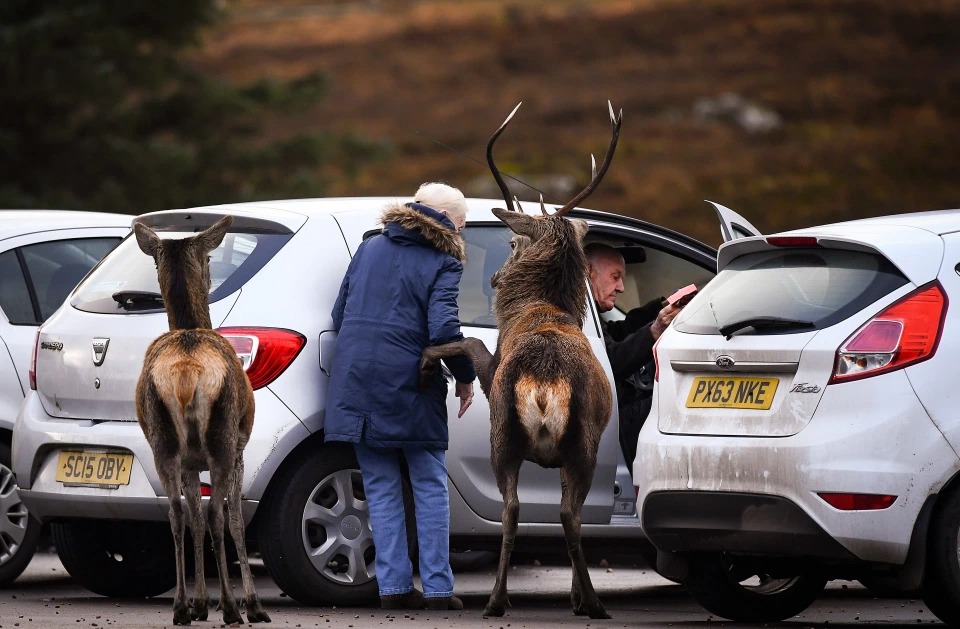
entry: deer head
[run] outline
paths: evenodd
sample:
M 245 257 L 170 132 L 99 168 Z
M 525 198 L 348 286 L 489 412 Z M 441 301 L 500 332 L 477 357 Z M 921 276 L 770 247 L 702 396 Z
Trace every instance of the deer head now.
M 208 254 L 219 246 L 234 219 L 228 214 L 199 234 L 181 239 L 161 239 L 154 230 L 139 222 L 134 223 L 134 231 L 138 245 L 144 253 L 154 258 L 157 268 L 158 279 L 171 329 L 210 328 L 209 303 L 208 295 L 211 284 Z
M 622 121 L 622 109 L 617 116 L 608 100 L 612 137 L 599 171 L 596 166 L 595 158 L 591 154 L 591 180 L 584 189 L 564 205 L 551 214 L 547 211 L 541 194 L 541 217 L 534 217 L 524 214 L 517 199 L 512 198 L 493 157 L 493 146 L 523 103 L 519 103 L 489 139 L 486 151 L 487 162 L 502 194 L 507 209 L 493 208 L 494 214 L 504 222 L 514 233 L 529 237 L 533 243 L 542 237 L 546 229 L 545 219 L 556 219 L 562 217 L 583 201 L 596 189 L 610 165 L 617 145 Z M 514 258 L 520 253 L 512 242 L 513 251 L 507 261 Z M 581 239 L 586 230 L 586 224 L 577 227 Z

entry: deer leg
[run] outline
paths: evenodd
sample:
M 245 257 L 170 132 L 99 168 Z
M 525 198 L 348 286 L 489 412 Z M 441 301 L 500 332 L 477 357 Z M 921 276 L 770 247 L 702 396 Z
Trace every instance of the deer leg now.
M 249 564 L 245 543 L 245 529 L 241 511 L 241 484 L 243 476 L 243 463 L 242 454 L 238 454 L 233 472 L 231 475 L 226 504 L 229 529 L 235 545 L 239 560 L 244 591 L 244 603 L 246 610 L 248 623 L 271 622 L 270 618 L 263 608 L 255 588 Z
M 573 610 L 576 615 L 587 615 L 594 619 L 606 619 L 610 618 L 594 590 L 587 567 L 581 544 L 581 519 L 582 507 L 591 484 L 596 458 L 588 455 L 577 462 L 576 466 L 568 464 L 563 466 L 560 471 L 562 488 L 561 507 L 560 514 L 573 571 L 573 581 L 571 591 Z
M 243 622 L 237 602 L 233 595 L 229 581 L 228 565 L 226 559 L 226 555 L 224 535 L 224 503 L 228 485 L 233 468 L 233 461 L 221 457 L 211 458 L 210 464 L 211 484 L 211 496 L 208 515 L 208 525 L 216 555 L 221 594 L 220 599 L 220 606 L 222 610 L 224 623 L 228 625 Z
M 419 387 L 424 391 L 436 375 L 439 369 L 439 360 L 459 355 L 467 355 L 473 363 L 482 389 L 486 395 L 492 382 L 494 357 L 487 349 L 482 340 L 472 337 L 468 337 L 460 341 L 426 348 L 421 355 Z
M 168 515 L 174 542 L 175 550 L 176 575 L 177 579 L 174 600 L 174 625 L 186 625 L 191 624 L 191 613 L 187 602 L 185 580 L 184 535 L 185 525 L 181 501 L 180 464 L 178 457 L 156 457 L 158 473 L 168 498 L 169 506 Z
M 507 592 L 507 578 L 511 554 L 514 547 L 519 515 L 519 502 L 517 489 L 519 478 L 519 472 L 523 459 L 517 454 L 507 457 L 502 457 L 495 454 L 492 461 L 493 467 L 497 477 L 497 483 L 503 497 L 502 527 L 503 535 L 497 575 L 494 587 L 483 614 L 485 616 L 502 617 L 509 602 Z
M 186 500 L 188 521 L 193 539 L 195 562 L 195 594 L 190 604 L 191 616 L 194 620 L 207 620 L 209 598 L 207 594 L 204 566 L 203 547 L 206 532 L 203 513 L 201 507 L 199 474 L 195 471 L 183 471 L 181 476 L 182 480 L 183 493 Z

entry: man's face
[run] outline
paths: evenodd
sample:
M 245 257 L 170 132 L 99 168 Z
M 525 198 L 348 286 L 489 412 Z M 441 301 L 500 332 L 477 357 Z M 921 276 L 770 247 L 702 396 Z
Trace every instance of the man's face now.
M 623 260 L 618 258 L 609 258 L 603 257 L 590 264 L 589 271 L 589 278 L 594 298 L 599 305 L 601 312 L 610 311 L 615 305 L 618 294 L 624 292 L 623 279 L 625 268 Z

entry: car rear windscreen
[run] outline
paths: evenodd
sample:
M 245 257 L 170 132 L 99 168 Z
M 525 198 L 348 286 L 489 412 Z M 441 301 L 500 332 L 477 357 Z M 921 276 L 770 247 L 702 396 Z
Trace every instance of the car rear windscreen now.
M 674 325 L 679 331 L 696 334 L 777 334 L 821 329 L 842 321 L 907 283 L 906 279 L 893 264 L 879 254 L 862 251 L 820 248 L 780 248 L 773 250 L 749 253 L 735 259 L 701 290 L 700 294 L 676 317 Z
M 135 237 L 129 236 L 84 280 L 70 302 L 72 306 L 82 311 L 107 314 L 139 313 L 164 310 L 154 259 L 140 250 Z M 229 232 L 218 247 L 209 254 L 211 275 L 210 302 L 215 302 L 235 292 L 270 260 L 290 238 L 292 234 L 258 233 L 239 233 Z M 195 235 L 194 232 L 164 231 L 157 234 L 162 238 L 183 238 Z

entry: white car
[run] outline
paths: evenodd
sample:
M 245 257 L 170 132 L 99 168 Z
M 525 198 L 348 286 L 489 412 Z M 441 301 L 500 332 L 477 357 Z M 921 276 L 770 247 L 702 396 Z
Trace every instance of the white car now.
M 380 232 L 378 220 L 384 206 L 396 198 L 342 198 L 263 202 L 155 212 L 136 218 L 168 237 L 181 237 L 208 226 L 227 213 L 235 216 L 231 230 L 211 258 L 211 317 L 221 332 L 236 343 L 256 392 L 256 420 L 246 452 L 242 496 L 251 549 L 259 550 L 272 577 L 290 596 L 307 605 L 376 600 L 373 545 L 359 470 L 349 444 L 323 442 L 324 399 L 335 336 L 330 313 L 350 257 L 365 237 Z M 81 284 L 62 309 L 42 326 L 36 344 L 35 389 L 28 391 L 15 426 L 13 463 L 25 505 L 42 520 L 49 522 L 58 553 L 70 574 L 88 589 L 108 596 L 151 596 L 167 591 L 175 582 L 167 500 L 154 467 L 152 453 L 135 419 L 134 390 L 148 343 L 168 329 L 153 262 L 128 237 Z M 623 304 L 631 308 L 690 283 L 702 284 L 714 276 L 715 250 L 684 235 L 644 222 L 590 209 L 572 212 L 590 223 L 589 239 L 632 248 Z M 490 464 L 489 418 L 486 399 L 479 395 L 465 416 L 456 420 L 457 400 L 451 393 L 449 472 L 452 550 L 499 549 L 502 501 Z M 635 509 L 633 484 L 618 442 L 618 423 L 614 417 L 600 444 L 599 464 L 582 513 L 584 546 L 622 554 L 652 548 L 643 537 Z M 458 298 L 463 332 L 496 347 L 490 278 L 507 257 L 511 232 L 489 209 L 503 205 L 499 200 L 471 199 L 465 238 L 468 253 Z M 518 552 L 549 547 L 563 550 L 559 472 L 526 464 L 521 473 Z M 591 302 L 584 331 L 602 362 L 609 369 L 597 314 Z M 525 210 L 539 215 L 539 204 L 529 204 Z
M 30 517 L 19 496 L 11 468 L 11 436 L 17 412 L 29 387 L 29 364 L 38 326 L 60 307 L 66 297 L 84 275 L 129 232 L 132 216 L 128 215 L 64 210 L 0 210 L 0 587 L 8 585 L 22 573 L 33 555 L 40 530 L 40 524 Z
M 694 597 L 710 612 L 737 621 L 775 621 L 797 614 L 813 602 L 828 579 L 843 578 L 919 592 L 930 609 L 951 626 L 960 624 L 960 394 L 954 357 L 960 354 L 960 311 L 952 303 L 960 298 L 960 209 L 863 219 L 729 242 L 718 250 L 718 275 L 695 296 L 660 339 L 656 352 L 658 368 L 652 410 L 641 432 L 634 469 L 643 529 L 658 551 L 658 569 L 685 582 Z

